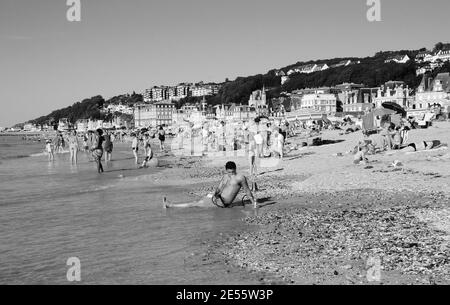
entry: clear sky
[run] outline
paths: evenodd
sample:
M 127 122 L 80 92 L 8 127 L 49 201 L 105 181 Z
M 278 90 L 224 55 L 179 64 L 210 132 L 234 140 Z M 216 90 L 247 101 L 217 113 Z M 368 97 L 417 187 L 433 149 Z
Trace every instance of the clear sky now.
M 81 22 L 69 23 L 66 18 L 66 0 L 0 0 L 0 126 L 8 126 L 47 114 L 53 110 L 68 106 L 87 97 L 102 95 L 106 98 L 123 93 L 140 92 L 153 85 L 183 82 L 212 81 L 220 82 L 228 78 L 258 74 L 304 60 L 354 56 L 370 56 L 381 50 L 417 49 L 423 47 L 431 48 L 438 41 L 450 41 L 449 0 L 381 0 L 381 22 L 368 22 L 366 18 L 368 7 L 364 0 L 81 0 Z

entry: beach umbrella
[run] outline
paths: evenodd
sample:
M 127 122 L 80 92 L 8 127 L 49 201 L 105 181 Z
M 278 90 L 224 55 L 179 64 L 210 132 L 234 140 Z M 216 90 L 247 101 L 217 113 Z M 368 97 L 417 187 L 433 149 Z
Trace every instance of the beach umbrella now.
M 395 113 L 401 114 L 404 118 L 406 116 L 406 112 L 399 104 L 391 102 L 386 102 L 382 104 L 382 107 L 388 109 L 395 111 Z
M 372 111 L 373 115 L 383 117 L 381 116 L 394 114 L 397 112 L 391 109 L 383 108 L 376 108 L 376 109 Z
M 260 119 L 260 120 L 264 119 L 269 120 L 269 118 L 268 117 L 264 115 L 261 115 L 259 116 L 255 119 Z

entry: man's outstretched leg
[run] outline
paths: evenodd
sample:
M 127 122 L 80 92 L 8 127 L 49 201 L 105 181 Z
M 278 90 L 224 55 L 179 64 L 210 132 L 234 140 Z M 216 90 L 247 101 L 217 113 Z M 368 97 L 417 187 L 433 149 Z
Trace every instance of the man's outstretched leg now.
M 213 205 L 211 199 L 213 197 L 207 196 L 206 197 L 198 201 L 186 203 L 170 203 L 168 202 L 166 197 L 163 198 L 163 208 L 167 209 L 168 208 L 181 208 L 200 207 L 213 207 Z

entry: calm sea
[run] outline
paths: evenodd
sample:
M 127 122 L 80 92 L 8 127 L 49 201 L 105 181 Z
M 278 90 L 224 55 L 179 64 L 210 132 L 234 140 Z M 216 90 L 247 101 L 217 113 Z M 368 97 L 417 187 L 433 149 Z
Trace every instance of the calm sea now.
M 222 262 L 203 262 L 200 255 L 206 248 L 205 242 L 213 241 L 221 234 L 247 229 L 242 222 L 244 215 L 241 209 L 207 209 L 163 210 L 160 202 L 164 194 L 170 194 L 171 199 L 181 201 L 192 198 L 186 196 L 186 190 L 181 187 L 164 187 L 152 185 L 149 174 L 157 169 L 136 170 L 130 150 L 126 144 L 114 152 L 112 165 L 105 168 L 106 172 L 102 176 L 96 173 L 95 165 L 86 154 L 81 153 L 78 166 L 70 166 L 68 154 L 57 155 L 55 162 L 49 162 L 43 153 L 44 143 L 25 141 L 18 137 L 0 137 L 0 284 L 69 284 L 65 275 L 69 267 L 66 263 L 69 257 L 78 257 L 81 263 L 82 284 L 256 284 L 256 280 L 238 271 L 226 272 Z

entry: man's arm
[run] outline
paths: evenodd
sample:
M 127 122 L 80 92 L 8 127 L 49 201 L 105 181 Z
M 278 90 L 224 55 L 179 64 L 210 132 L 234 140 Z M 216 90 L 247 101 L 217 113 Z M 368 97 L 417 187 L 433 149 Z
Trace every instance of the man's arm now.
M 253 195 L 248 185 L 247 179 L 244 175 L 241 184 L 241 186 L 244 190 L 246 194 L 250 199 L 255 209 L 256 207 L 257 209 L 257 203 L 253 196 Z
M 215 191 L 214 196 L 217 196 L 221 194 L 223 189 L 225 185 L 225 177 L 222 177 L 222 178 L 218 186 Z

